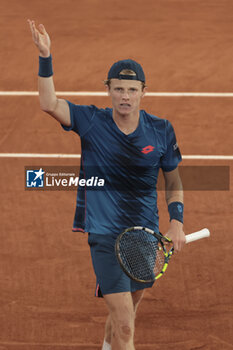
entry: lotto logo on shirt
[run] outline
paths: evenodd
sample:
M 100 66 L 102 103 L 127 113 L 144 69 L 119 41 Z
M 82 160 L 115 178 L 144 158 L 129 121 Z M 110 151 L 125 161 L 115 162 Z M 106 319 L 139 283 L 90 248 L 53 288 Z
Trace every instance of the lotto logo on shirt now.
M 26 187 L 32 187 L 37 188 L 44 187 L 44 175 L 45 173 L 41 167 L 39 170 L 27 170 L 26 173 Z
M 150 145 L 149 145 L 145 147 L 141 150 L 142 153 L 147 154 L 153 151 L 155 147 Z

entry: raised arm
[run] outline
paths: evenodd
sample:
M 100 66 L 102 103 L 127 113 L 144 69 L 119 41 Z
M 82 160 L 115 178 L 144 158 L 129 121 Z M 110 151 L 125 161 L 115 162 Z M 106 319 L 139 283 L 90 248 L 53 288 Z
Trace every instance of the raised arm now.
M 63 99 L 58 99 L 56 96 L 52 72 L 52 67 L 50 70 L 42 72 L 40 68 L 38 79 L 38 86 L 39 94 L 40 106 L 42 110 L 55 118 L 59 122 L 66 126 L 70 126 L 71 123 L 70 118 L 70 113 L 68 103 Z M 51 43 L 48 33 L 47 33 L 43 24 L 40 24 L 37 29 L 33 20 L 28 20 L 32 35 L 33 40 L 39 51 L 40 60 L 40 64 L 45 65 L 43 70 L 51 64 L 51 55 L 50 51 Z
M 168 208 L 170 216 L 170 226 L 166 234 L 167 237 L 171 238 L 174 244 L 175 251 L 180 251 L 185 243 L 185 236 L 183 230 L 183 189 L 182 184 L 179 173 L 178 166 L 175 170 L 168 172 L 163 172 L 164 177 L 165 181 L 165 195 Z

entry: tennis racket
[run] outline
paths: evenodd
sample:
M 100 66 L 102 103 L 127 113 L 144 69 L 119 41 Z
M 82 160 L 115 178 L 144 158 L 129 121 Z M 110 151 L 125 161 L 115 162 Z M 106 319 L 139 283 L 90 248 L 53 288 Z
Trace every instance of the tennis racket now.
M 153 282 L 162 276 L 166 270 L 170 259 L 173 253 L 174 249 L 172 241 L 168 238 L 147 228 L 136 226 L 127 229 L 118 236 L 115 243 L 115 252 L 119 263 L 124 272 L 132 279 L 138 282 L 144 283 Z M 203 230 L 186 235 L 186 243 L 189 243 L 210 236 L 210 232 L 207 228 L 201 229 Z

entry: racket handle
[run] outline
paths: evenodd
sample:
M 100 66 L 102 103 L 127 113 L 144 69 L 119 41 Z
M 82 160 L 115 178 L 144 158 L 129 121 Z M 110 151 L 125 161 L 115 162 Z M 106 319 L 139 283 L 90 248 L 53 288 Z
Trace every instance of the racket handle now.
M 206 228 L 205 228 L 201 230 L 190 234 L 186 235 L 186 243 L 189 243 L 200 239 L 205 238 L 210 236 L 210 231 Z

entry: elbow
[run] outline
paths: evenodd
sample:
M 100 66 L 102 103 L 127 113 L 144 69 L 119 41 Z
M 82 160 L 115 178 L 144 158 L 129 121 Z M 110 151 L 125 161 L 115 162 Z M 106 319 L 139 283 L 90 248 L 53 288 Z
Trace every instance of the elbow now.
M 54 101 L 49 103 L 47 102 L 40 101 L 40 109 L 44 112 L 49 113 L 53 113 L 56 108 L 57 104 L 57 100 Z
M 41 111 L 45 112 L 46 113 L 50 113 L 51 112 L 49 108 L 45 106 L 40 106 Z

